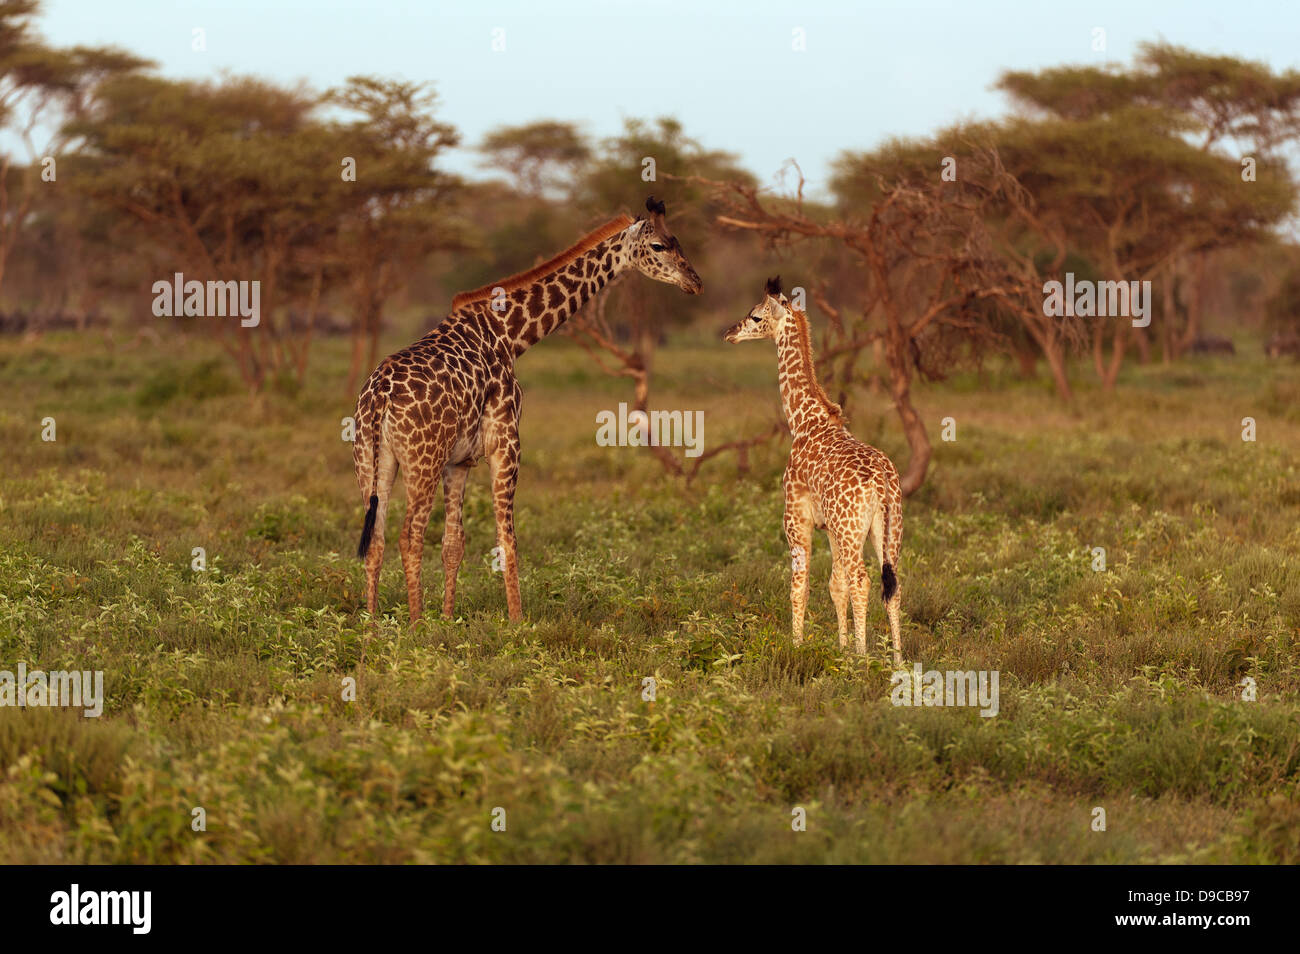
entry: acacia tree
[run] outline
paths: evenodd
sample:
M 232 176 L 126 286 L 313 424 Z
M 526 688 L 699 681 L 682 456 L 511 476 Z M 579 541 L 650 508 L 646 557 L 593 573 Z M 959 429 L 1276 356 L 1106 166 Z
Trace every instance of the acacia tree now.
M 1201 53 L 1164 42 L 1141 44 L 1133 66 L 1063 66 L 1035 72 L 1006 71 L 996 84 L 1020 104 L 1066 120 L 1087 120 L 1138 105 L 1169 111 L 1185 123 L 1182 130 L 1188 141 L 1206 151 L 1225 142 L 1273 157 L 1280 146 L 1300 133 L 1300 71 L 1273 72 L 1266 64 L 1230 57 Z
M 1144 280 L 1159 278 L 1164 306 L 1160 322 L 1166 360 L 1183 352 L 1200 334 L 1207 255 L 1214 249 L 1257 242 L 1294 207 L 1294 185 L 1278 148 L 1300 132 L 1300 71 L 1275 73 L 1263 64 L 1200 53 L 1163 43 L 1143 44 L 1133 67 L 1060 67 L 1034 73 L 1013 71 L 1003 74 L 998 85 L 1020 105 L 1048 119 L 1032 131 L 1026 123 L 1012 126 L 1008 135 L 1025 146 L 1022 166 L 1014 170 L 1046 205 L 1063 202 L 1093 230 L 1078 242 L 1100 267 L 1113 271 L 1124 260 Z M 1130 330 L 1115 327 L 1110 358 L 1105 358 L 1102 326 L 1093 335 L 1094 363 L 1105 386 L 1112 388 Z M 1175 330 L 1175 280 L 1190 260 L 1189 295 L 1184 328 Z M 1137 330 L 1135 339 L 1145 353 L 1145 330 Z M 1044 138 L 1060 139 L 1064 149 L 1054 149 Z M 1011 143 L 999 142 L 1004 154 L 1012 153 Z M 1241 168 L 1245 159 L 1252 167 L 1248 176 Z
M 355 178 L 334 189 L 338 202 L 323 210 L 323 228 L 333 239 L 317 259 L 317 282 L 324 269 L 340 273 L 352 311 L 352 356 L 345 392 L 353 392 L 361 374 L 376 364 L 383 305 L 404 282 L 411 270 L 435 251 L 463 248 L 465 231 L 453 214 L 453 204 L 462 187 L 459 178 L 436 167 L 438 156 L 459 141 L 454 128 L 433 118 L 437 95 L 425 85 L 367 77 L 351 77 L 347 85 L 331 92 L 326 99 L 357 114 L 357 118 L 339 129 L 340 140 L 355 163 Z
M 1045 277 L 1056 275 L 1068 254 L 1066 228 L 1058 210 L 1040 206 L 1016 177 L 1008 173 L 996 144 L 996 127 L 958 126 L 927 140 L 895 141 L 872 153 L 843 153 L 836 161 L 831 184 L 840 215 L 851 217 L 882 202 L 891 184 L 961 200 L 954 210 L 979 219 L 967 225 L 977 230 L 984 255 L 982 267 L 992 286 L 1017 289 L 1016 295 L 992 295 L 976 307 L 984 313 L 981 324 L 997 332 L 999 343 L 1025 364 L 1023 356 L 1029 345 L 1046 358 L 1058 396 L 1069 402 L 1073 396 L 1068 376 L 1067 355 L 1081 340 L 1080 327 L 1049 316 L 1028 290 L 1042 287 Z
M 607 217 L 611 210 L 630 209 L 644 216 L 647 191 L 667 204 L 674 234 L 680 236 L 695 267 L 706 274 L 727 239 L 715 236 L 707 243 L 704 236 L 713 230 L 719 206 L 711 188 L 700 183 L 715 177 L 750 185 L 753 177 L 738 166 L 734 154 L 710 149 L 686 135 L 680 123 L 669 117 L 650 122 L 627 120 L 622 134 L 603 141 L 591 160 L 582 166 L 574 190 L 573 204 L 595 219 Z M 646 412 L 650 407 L 655 349 L 669 324 L 683 324 L 715 307 L 727 293 L 708 282 L 699 297 L 686 300 L 674 289 L 651 282 L 618 283 L 597 294 L 589 306 L 570 318 L 562 332 L 574 338 L 606 373 L 630 379 L 633 387 L 631 410 Z M 668 473 L 691 480 L 709 459 L 734 451 L 741 471 L 748 467 L 748 449 L 779 434 L 776 423 L 757 436 L 717 445 L 685 465 L 665 447 L 649 448 Z
M 115 79 L 103 85 L 95 113 L 72 127 L 85 141 L 75 181 L 84 194 L 133 218 L 152 244 L 167 251 L 171 266 L 196 280 L 260 281 L 260 324 L 252 328 L 224 319 L 207 322 L 236 362 L 242 378 L 255 391 L 289 363 L 290 352 L 276 318 L 294 247 L 314 226 L 313 213 L 327 201 L 332 169 L 337 168 L 337 145 L 309 126 L 316 99 L 302 89 L 288 90 L 250 79 L 233 79 L 220 83 L 173 82 L 151 77 L 137 76 Z
M 402 265 L 447 242 L 448 233 L 436 213 L 457 181 L 433 168 L 433 158 L 454 140 L 453 131 L 424 114 L 432 99 L 418 86 L 357 78 L 328 100 L 361 114 L 356 121 L 332 123 L 317 118 L 323 99 L 303 88 L 286 89 L 252 79 L 231 78 L 220 83 L 187 83 L 135 76 L 104 83 L 95 111 L 72 128 L 85 139 L 76 182 L 86 196 L 129 217 L 171 266 L 198 280 L 260 281 L 261 321 L 255 328 L 222 318 L 211 323 L 251 390 L 259 390 L 271 376 L 305 373 L 314 317 L 323 295 L 345 284 L 354 305 L 354 378 L 367 337 L 373 364 L 381 305 L 397 286 Z M 307 321 L 294 328 L 283 314 L 292 303 L 306 304 Z
M 1165 111 L 1136 107 L 1081 121 L 1012 122 L 1000 130 L 996 143 L 1008 166 L 1040 205 L 1053 210 L 1060 220 L 1069 223 L 1069 245 L 1087 259 L 1106 280 L 1153 282 L 1183 254 L 1258 241 L 1285 215 L 1293 200 L 1293 188 L 1286 175 L 1263 169 L 1256 182 L 1243 182 L 1238 162 L 1192 147 L 1177 134 L 1181 125 Z M 1091 336 L 1094 368 L 1105 389 L 1113 389 L 1129 342 L 1135 330 L 1130 320 L 1092 319 Z
M 857 259 L 863 271 L 858 319 L 848 317 L 823 286 L 808 293 L 830 317 L 819 354 L 820 373 L 833 388 L 839 382 L 843 401 L 855 367 L 866 348 L 874 348 L 883 360 L 891 399 L 911 452 L 901 480 L 902 493 L 909 496 L 923 484 L 932 452 L 927 427 L 912 402 L 911 389 L 915 375 L 938 376 L 960 359 L 977 358 L 989 348 L 1006 349 L 1007 340 L 990 319 L 991 302 L 1018 313 L 1028 313 L 1040 305 L 1037 290 L 998 250 L 985 223 L 989 208 L 1018 187 L 1011 176 L 991 165 L 981 187 L 942 182 L 937 171 L 927 180 L 908 182 L 876 179 L 874 200 L 864 211 L 837 217 L 810 213 L 802 199 L 802 185 L 793 199 L 774 200 L 761 196 L 754 186 L 730 181 L 701 181 L 726 208 L 718 218 L 720 225 L 758 235 L 770 248 L 819 238 L 837 243 Z
M 551 196 L 565 197 L 571 194 L 581 169 L 591 158 L 592 150 L 586 139 L 574 124 L 555 120 L 543 120 L 518 126 L 497 128 L 487 134 L 478 148 L 484 157 L 483 165 L 508 173 L 520 193 L 536 200 Z
M 29 163 L 25 169 L 15 169 L 10 152 L 0 153 L 0 286 L 3 282 L 6 266 L 21 230 L 26 225 L 35 190 L 37 150 L 32 140 L 32 134 L 51 99 L 67 85 L 62 57 L 40 44 L 32 33 L 30 19 L 37 9 L 36 0 L 0 0 L 0 130 L 13 129 L 27 148 Z
M 57 49 L 42 43 L 32 28 L 32 19 L 39 11 L 38 0 L 0 0 L 0 131 L 9 132 L 24 145 L 27 162 L 19 167 L 12 152 L 0 152 L 0 286 L 21 232 L 32 223 L 41 175 L 49 175 L 47 182 L 57 182 L 57 165 L 72 140 L 64 120 L 84 114 L 98 86 L 110 77 L 130 73 L 148 64 L 142 59 L 114 49 L 81 47 Z
M 1140 59 L 1154 75 L 1154 91 L 1149 100 L 1174 108 L 1196 124 L 1191 136 L 1199 136 L 1201 150 L 1208 152 L 1219 147 L 1231 158 L 1247 157 L 1264 166 L 1269 177 L 1291 179 L 1281 148 L 1300 134 L 1300 70 L 1276 73 L 1262 63 L 1200 53 L 1164 43 L 1142 45 Z M 1165 353 L 1171 356 L 1182 355 L 1200 335 L 1209 249 L 1202 249 L 1193 254 L 1191 292 L 1181 335 L 1174 328 L 1172 302 L 1175 263 L 1162 275 L 1170 308 L 1170 320 L 1165 322 Z M 1285 195 L 1275 200 L 1290 207 Z
M 29 328 L 40 332 L 51 318 L 72 315 L 79 330 L 101 317 L 99 304 L 109 296 L 120 298 L 141 294 L 148 286 L 146 278 L 161 273 L 166 267 L 146 237 L 137 230 L 133 221 L 111 208 L 89 204 L 72 188 L 39 189 L 29 222 L 11 265 L 11 276 L 33 292 Z

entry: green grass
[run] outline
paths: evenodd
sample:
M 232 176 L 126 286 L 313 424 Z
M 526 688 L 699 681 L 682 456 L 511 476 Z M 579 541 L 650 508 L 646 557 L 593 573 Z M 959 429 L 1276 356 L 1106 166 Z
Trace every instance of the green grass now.
M 0 710 L 0 862 L 1300 862 L 1300 375 L 1245 348 L 1239 357 L 1127 369 L 1114 396 L 1098 394 L 1081 366 L 1077 407 L 1057 403 L 1046 385 L 988 372 L 917 389 L 936 447 L 929 481 L 905 506 L 902 566 L 905 656 L 927 668 L 1000 671 L 1001 712 L 892 707 L 885 657 L 844 655 L 836 648 L 824 537 L 815 542 L 809 643 L 792 648 L 779 479 L 788 445 L 768 445 L 739 476 L 731 456 L 710 462 L 689 488 L 667 479 L 644 451 L 595 445 L 595 413 L 627 399 L 626 383 L 603 375 L 566 341 L 548 341 L 524 358 L 523 466 L 517 509 L 526 623 L 506 624 L 485 475 L 476 471 L 465 503 L 469 542 L 455 618 L 408 627 L 393 509 L 378 628 L 362 612 L 362 569 L 352 555 L 363 515 L 340 425 L 355 397 L 343 393 L 344 345 L 321 342 L 306 387 L 249 399 L 213 345 L 191 338 L 154 352 L 95 335 L 0 341 L 0 668 L 103 669 L 108 702 L 99 720 L 60 710 Z M 705 446 L 763 427 L 778 412 L 774 354 L 764 345 L 730 347 L 702 339 L 658 354 L 653 406 L 705 411 Z M 884 397 L 859 395 L 852 429 L 905 464 L 906 450 Z M 440 515 L 434 515 L 425 556 L 426 600 L 440 603 Z M 957 442 L 938 441 L 944 416 L 957 419 Z M 887 633 L 873 586 L 872 636 Z M 39 439 L 43 417 L 57 419 L 57 442 Z M 1244 416 L 1257 419 L 1258 441 L 1239 439 Z M 208 572 L 191 570 L 192 548 L 206 549 Z M 1106 548 L 1107 571 L 1092 571 L 1092 547 Z M 807 831 L 791 831 L 793 808 L 807 810 Z M 1241 700 L 1244 676 L 1257 681 L 1258 700 Z M 207 831 L 191 830 L 193 808 L 206 810 Z M 1106 809 L 1107 831 L 1090 828 L 1095 807 Z M 344 678 L 357 680 L 356 702 L 343 701 Z M 646 676 L 658 684 L 654 703 L 641 700 Z M 490 827 L 496 807 L 506 809 L 506 831 Z

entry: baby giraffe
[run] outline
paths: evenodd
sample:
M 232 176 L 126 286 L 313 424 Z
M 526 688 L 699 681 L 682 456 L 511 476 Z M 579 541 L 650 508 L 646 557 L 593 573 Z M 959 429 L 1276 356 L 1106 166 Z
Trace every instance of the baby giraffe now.
M 832 560 L 830 591 L 837 613 L 841 648 L 848 648 L 847 605 L 851 600 L 858 653 L 865 654 L 869 579 L 863 556 L 864 541 L 870 533 L 881 568 L 882 593 L 891 631 L 895 668 L 902 665 L 899 614 L 900 593 L 896 572 L 902 530 L 901 499 L 898 471 L 885 454 L 857 440 L 847 429 L 840 406 L 830 401 L 819 383 L 813 363 L 807 314 L 794 308 L 781 291 L 780 277 L 767 280 L 765 299 L 724 335 L 727 342 L 769 338 L 777 344 L 780 392 L 793 443 L 784 476 L 784 527 L 792 558 L 791 601 L 794 644 L 801 643 L 807 602 L 813 528 L 827 530 Z

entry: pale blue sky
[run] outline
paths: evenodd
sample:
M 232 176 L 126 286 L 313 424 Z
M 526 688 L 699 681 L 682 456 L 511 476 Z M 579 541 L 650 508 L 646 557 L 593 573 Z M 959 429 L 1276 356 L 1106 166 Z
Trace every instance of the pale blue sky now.
M 1214 2 L 1195 0 L 916 2 L 832 0 L 604 0 L 423 0 L 46 0 L 40 28 L 56 44 L 117 44 L 156 61 L 168 77 L 215 77 L 227 70 L 326 88 L 357 72 L 433 82 L 443 101 L 440 116 L 460 129 L 465 141 L 447 165 L 467 174 L 480 174 L 471 147 L 494 126 L 550 117 L 578 121 L 595 137 L 615 133 L 624 117 L 677 116 L 704 145 L 734 151 L 763 182 L 770 182 L 788 157 L 798 158 L 813 189 L 824 183 L 830 161 L 839 150 L 869 148 L 894 135 L 922 135 L 956 119 L 1001 115 L 1008 105 L 990 86 L 1002 69 L 1130 59 L 1139 41 L 1161 38 L 1204 51 L 1244 56 L 1281 68 L 1300 66 L 1300 4 L 1294 0 Z M 206 29 L 206 52 L 190 49 L 194 27 Z M 1091 50 L 1095 27 L 1106 30 L 1106 53 Z M 794 29 L 806 31 L 806 53 L 791 49 Z M 493 29 L 504 29 L 506 51 L 493 52 Z

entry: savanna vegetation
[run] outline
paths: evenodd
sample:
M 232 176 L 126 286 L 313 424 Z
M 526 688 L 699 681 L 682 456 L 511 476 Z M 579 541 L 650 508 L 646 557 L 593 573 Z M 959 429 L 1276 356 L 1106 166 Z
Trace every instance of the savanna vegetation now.
M 353 77 L 334 89 L 286 88 L 256 77 L 173 81 L 125 50 L 62 48 L 41 38 L 36 0 L 0 1 L 0 669 L 103 670 L 105 713 L 0 707 L 0 862 L 1300 862 L 1300 370 L 1300 255 L 1292 236 L 1298 182 L 1287 158 L 1300 130 L 1300 77 L 1251 62 L 1150 43 L 1133 63 L 1002 75 L 1013 115 L 840 156 L 827 194 L 807 195 L 794 165 L 784 191 L 763 189 L 738 158 L 671 118 L 633 118 L 605 139 L 559 118 L 499 129 L 473 144 L 441 118 L 434 88 L 381 77 Z M 525 622 L 508 624 L 483 475 L 471 477 L 457 617 L 409 624 L 400 566 L 389 558 L 377 620 L 365 613 L 362 570 L 354 555 L 362 518 L 346 436 L 358 385 L 377 360 L 441 321 L 452 295 L 535 264 L 618 211 L 639 211 L 649 191 L 660 196 L 706 291 L 696 298 L 643 280 L 620 283 L 521 359 L 523 460 L 516 509 Z M 815 542 L 809 643 L 792 647 L 779 478 L 787 449 L 771 347 L 719 341 L 778 270 L 807 300 L 823 382 L 859 437 L 889 453 L 905 476 L 904 656 L 930 670 L 998 670 L 1000 710 L 895 707 L 883 649 L 858 657 L 837 650 L 824 539 Z M 596 414 L 618 406 L 703 411 L 705 455 L 596 444 Z M 260 281 L 261 323 L 154 316 L 152 284 L 177 272 L 190 279 Z M 1151 282 L 1150 322 L 1047 315 L 1043 285 L 1069 272 L 1084 280 Z M 478 150 L 483 179 L 445 171 L 453 148 Z M 425 590 L 439 588 L 438 560 L 428 555 Z M 887 632 L 873 587 L 873 634 Z
M 330 340 L 306 389 L 252 403 L 213 345 L 186 345 L 183 358 L 160 365 L 149 350 L 96 334 L 0 345 L 0 438 L 7 449 L 0 494 L 0 654 L 47 668 L 104 669 L 108 707 L 99 720 L 61 711 L 0 709 L 0 850 L 5 861 L 462 861 L 1295 862 L 1300 860 L 1300 656 L 1300 379 L 1275 375 L 1262 355 L 1126 369 L 1114 396 L 1086 383 L 1072 409 L 1010 371 L 957 377 L 917 395 L 926 420 L 957 415 L 957 441 L 937 443 L 931 480 L 906 504 L 904 655 L 934 669 L 1000 669 L 1001 712 L 893 707 L 883 648 L 864 658 L 837 651 L 823 542 L 814 544 L 810 642 L 792 648 L 778 486 L 784 447 L 756 447 L 748 476 L 720 463 L 687 487 L 666 484 L 657 462 L 635 449 L 594 445 L 595 413 L 620 399 L 620 385 L 565 342 L 548 342 L 522 360 L 524 469 L 517 505 L 526 623 L 506 624 L 500 574 L 492 571 L 491 501 L 481 474 L 471 480 L 458 618 L 407 626 L 401 568 L 389 561 L 376 633 L 365 619 L 349 447 L 338 438 L 347 345 Z M 663 406 L 704 409 L 707 442 L 742 434 L 776 404 L 771 351 L 699 338 L 670 345 L 659 357 Z M 853 421 L 856 433 L 895 455 L 904 450 L 883 395 Z M 58 441 L 33 440 L 34 415 L 56 417 Z M 1241 441 L 1239 420 L 1259 420 L 1259 441 Z M 206 548 L 208 571 L 191 571 L 193 547 Z M 790 830 L 795 806 L 807 809 L 807 832 Z M 1107 809 L 1107 832 L 1091 831 L 1093 808 Z M 207 832 L 191 831 L 193 808 L 207 810 Z M 1244 676 L 1257 680 L 1257 701 L 1242 701 Z M 356 702 L 343 702 L 343 678 L 358 680 Z M 886 634 L 883 611 L 873 602 L 873 634 Z M 506 809 L 507 831 L 489 827 L 496 807 Z M 657 680 L 654 702 L 642 701 L 644 678 Z M 1093 571 L 1096 546 L 1106 547 L 1106 571 Z

